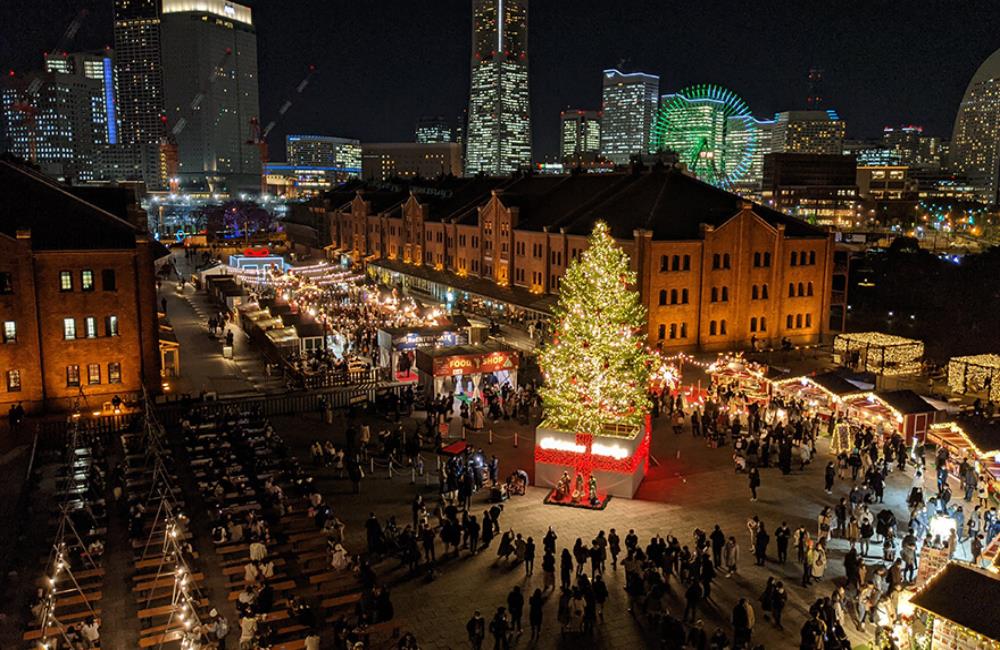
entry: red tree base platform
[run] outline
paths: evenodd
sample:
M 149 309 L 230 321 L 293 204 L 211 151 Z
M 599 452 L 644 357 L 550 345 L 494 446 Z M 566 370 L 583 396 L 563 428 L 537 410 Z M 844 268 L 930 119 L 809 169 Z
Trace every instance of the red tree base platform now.
M 593 506 L 588 498 L 582 498 L 574 502 L 571 496 L 564 499 L 558 499 L 557 492 L 554 488 L 544 499 L 544 504 L 577 508 L 587 510 L 601 510 L 605 509 L 612 496 L 598 492 L 598 503 Z

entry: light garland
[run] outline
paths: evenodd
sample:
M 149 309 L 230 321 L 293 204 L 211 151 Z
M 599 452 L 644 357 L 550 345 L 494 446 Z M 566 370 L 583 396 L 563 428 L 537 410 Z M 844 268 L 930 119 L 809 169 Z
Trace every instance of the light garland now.
M 954 393 L 963 394 L 970 392 L 978 392 L 987 388 L 987 382 L 990 382 L 987 399 L 1000 402 L 1000 355 L 992 354 L 981 354 L 977 355 L 951 358 L 948 364 L 948 381 L 949 387 Z
M 863 354 L 863 369 L 868 372 L 888 376 L 915 374 L 919 372 L 924 351 L 924 345 L 922 341 L 876 332 L 840 334 L 834 340 L 834 357 L 844 364 L 849 353 L 857 351 Z M 873 348 L 879 352 L 873 353 Z

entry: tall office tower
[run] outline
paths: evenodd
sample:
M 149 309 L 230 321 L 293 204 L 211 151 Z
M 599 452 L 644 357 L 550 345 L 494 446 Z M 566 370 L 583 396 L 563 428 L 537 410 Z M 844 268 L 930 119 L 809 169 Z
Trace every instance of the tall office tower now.
M 119 131 L 118 116 L 115 98 L 115 82 L 113 52 L 109 49 L 89 52 L 45 54 L 45 71 L 75 75 L 98 81 L 100 85 L 102 98 L 102 107 L 94 109 L 93 113 L 96 118 L 95 122 L 103 122 L 103 128 L 98 127 L 95 133 L 95 143 L 116 145 L 119 141 Z
M 923 127 L 914 125 L 905 125 L 898 128 L 885 127 L 883 131 L 883 144 L 885 148 L 893 152 L 901 164 L 911 166 L 916 164 L 920 155 L 920 151 Z
M 822 109 L 825 98 L 823 92 L 823 70 L 818 68 L 810 68 L 808 75 L 808 86 L 807 105 L 810 110 L 818 110 Z
M 949 152 L 951 165 L 954 171 L 964 174 L 977 191 L 981 200 L 991 203 L 997 203 L 1000 184 L 998 177 L 1000 170 L 1000 49 L 991 55 L 978 69 L 967 87 L 957 114 Z
M 760 120 L 738 116 L 731 116 L 727 121 L 726 137 L 725 142 L 725 161 L 740 161 L 743 152 L 750 150 L 750 161 L 746 169 L 734 183 L 732 192 L 745 196 L 755 196 L 761 188 L 764 156 L 771 153 L 774 120 Z
M 419 118 L 415 131 L 415 142 L 423 144 L 449 142 L 454 141 L 452 127 L 443 116 L 426 116 Z
M 585 162 L 595 162 L 600 153 L 601 133 L 600 111 L 590 110 L 569 109 L 561 112 L 560 137 L 560 155 L 564 165 L 573 165 Z
M 159 4 L 158 0 L 114 0 L 114 44 L 118 107 L 121 123 L 121 141 L 126 144 L 158 144 L 163 133 L 161 118 L 164 106 L 163 101 Z
M 601 126 L 601 155 L 616 164 L 628 164 L 632 156 L 650 153 L 652 134 L 659 98 L 659 76 L 642 73 L 624 73 L 614 69 L 610 69 L 603 72 L 603 100 Z
M 0 99 L 6 123 L 9 150 L 16 155 L 33 161 L 48 175 L 71 182 L 85 182 L 93 179 L 93 159 L 97 147 L 108 142 L 109 133 L 105 94 L 101 80 L 89 78 L 82 73 L 38 72 L 22 77 L 9 77 Z
M 528 0 L 473 0 L 473 41 L 471 83 L 466 146 L 466 173 L 473 174 L 505 175 L 531 165 L 531 135 L 528 72 Z
M 807 111 L 787 111 L 776 114 L 773 134 L 772 151 L 776 153 L 802 153 L 842 155 L 846 124 L 833 110 L 811 110 Z
M 257 39 L 250 8 L 227 0 L 162 0 L 161 32 L 164 51 L 171 54 L 163 60 L 164 97 L 169 127 L 174 130 L 183 123 L 183 128 L 176 134 L 179 176 L 181 185 L 227 191 L 256 189 L 260 187 L 260 150 L 250 142 L 250 122 L 259 118 Z

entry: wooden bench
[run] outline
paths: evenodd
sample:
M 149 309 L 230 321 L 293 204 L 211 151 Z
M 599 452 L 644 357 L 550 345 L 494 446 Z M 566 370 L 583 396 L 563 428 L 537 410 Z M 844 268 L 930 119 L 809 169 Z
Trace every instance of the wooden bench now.
M 56 598 L 55 609 L 58 612 L 61 608 L 74 607 L 80 605 L 92 605 L 101 601 L 102 596 L 102 592 L 98 590 L 88 593 L 78 594 L 74 596 L 70 596 L 65 598 Z
M 152 556 L 136 561 L 134 565 L 136 569 L 152 568 L 159 567 L 163 562 L 162 554 L 159 556 Z M 187 556 L 192 559 L 198 559 L 199 555 L 197 551 L 193 551 Z
M 168 575 L 149 581 L 136 584 L 132 589 L 133 593 L 140 593 L 148 591 L 152 591 L 158 588 L 165 587 L 172 587 L 175 583 L 175 576 L 169 573 Z M 189 575 L 189 579 L 197 583 L 204 580 L 204 573 L 193 573 Z
M 88 610 L 84 610 L 67 614 L 60 614 L 59 621 L 64 624 L 69 624 L 74 622 L 81 621 L 92 615 L 100 617 L 102 610 L 98 607 L 93 609 L 93 614 Z M 23 634 L 23 640 L 29 641 L 39 639 L 43 636 L 42 631 L 40 627 L 32 627 Z M 49 626 L 46 636 L 59 636 L 61 632 L 59 627 Z
M 174 604 L 169 604 L 150 608 L 142 609 L 137 612 L 137 618 L 141 620 L 144 619 L 151 619 L 160 616 L 168 616 L 177 609 Z M 202 598 L 196 603 L 200 607 L 207 607 L 209 603 L 208 598 Z
M 361 601 L 362 593 L 359 591 L 353 593 L 335 597 L 323 599 L 321 602 L 321 608 L 325 610 L 335 610 L 354 605 Z
M 244 565 L 231 565 L 223 567 L 223 575 L 230 576 L 236 576 L 244 574 Z M 285 565 L 285 559 L 280 557 L 274 558 L 268 558 L 273 562 L 275 567 L 280 567 Z
M 275 592 L 290 590 L 295 589 L 296 585 L 294 580 L 287 580 L 275 583 L 272 583 L 271 586 Z M 227 599 L 230 601 L 236 601 L 243 590 L 236 590 L 229 593 Z
M 144 648 L 158 646 L 180 640 L 184 632 L 180 629 L 176 629 L 170 631 L 150 636 L 141 637 L 139 641 L 139 647 Z

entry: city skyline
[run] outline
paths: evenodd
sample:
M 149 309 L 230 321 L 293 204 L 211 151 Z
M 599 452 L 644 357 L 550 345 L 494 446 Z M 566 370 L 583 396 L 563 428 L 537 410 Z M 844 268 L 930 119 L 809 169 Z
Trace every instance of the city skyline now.
M 745 97 L 756 118 L 771 118 L 774 112 L 805 108 L 810 66 L 823 68 L 826 101 L 849 123 L 848 137 L 877 137 L 883 126 L 905 123 L 923 124 L 927 133 L 950 137 L 961 96 L 976 69 L 1000 44 L 987 30 L 988 20 L 965 20 L 970 15 L 987 16 L 998 11 L 985 2 L 971 2 L 967 12 L 928 7 L 910 8 L 906 21 L 897 20 L 891 9 L 855 4 L 817 8 L 806 25 L 792 6 L 781 3 L 750 15 L 731 2 L 707 8 L 679 6 L 663 11 L 650 2 L 631 3 L 631 19 L 612 22 L 614 8 L 583 0 L 571 16 L 548 3 L 535 3 L 531 19 L 531 74 L 534 157 L 555 156 L 559 147 L 559 112 L 569 106 L 599 106 L 601 70 L 625 62 L 625 68 L 661 75 L 662 92 L 675 91 L 691 83 L 720 83 Z M 320 74 L 306 98 L 280 122 L 271 136 L 279 158 L 286 133 L 320 132 L 371 141 L 411 140 L 414 122 L 424 114 L 457 115 L 468 101 L 471 6 L 466 0 L 447 0 L 431 9 L 390 1 L 332 8 L 310 1 L 280 8 L 249 1 L 260 23 L 261 119 L 266 122 L 275 117 L 285 95 L 309 64 L 317 65 Z M 81 5 L 73 2 L 54 9 L 9 2 L 5 10 L 36 27 L 20 31 L 0 46 L 0 60 L 19 72 L 41 68 L 41 52 L 53 47 Z M 69 50 L 91 49 L 111 44 L 111 2 L 94 2 Z M 783 43 L 783 49 L 740 46 L 749 37 Z M 372 58 L 370 34 L 379 34 L 379 57 Z M 308 29 L 322 22 L 324 30 Z M 365 72 L 374 64 L 379 72 Z

